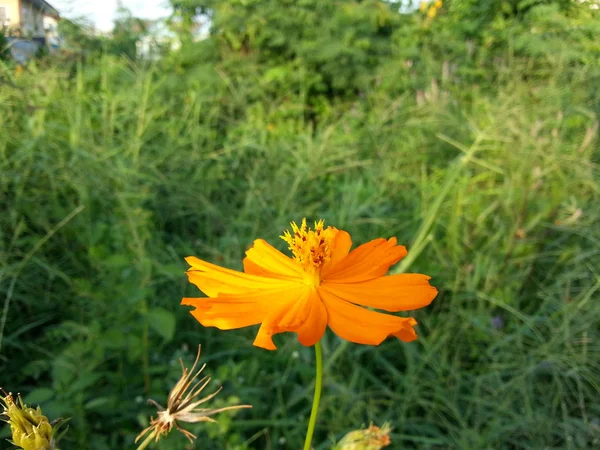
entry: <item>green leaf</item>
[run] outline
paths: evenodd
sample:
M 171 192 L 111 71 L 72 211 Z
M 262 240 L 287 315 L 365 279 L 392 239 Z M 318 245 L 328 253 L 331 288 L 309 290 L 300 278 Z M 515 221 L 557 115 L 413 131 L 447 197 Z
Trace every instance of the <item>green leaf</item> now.
M 150 310 L 147 315 L 148 324 L 167 341 L 172 340 L 175 330 L 175 317 L 173 313 L 163 308 L 158 308 L 158 307 Z
M 75 381 L 69 385 L 68 389 L 72 392 L 83 391 L 97 383 L 97 381 L 103 378 L 103 374 L 99 373 L 80 373 L 77 377 Z
M 54 390 L 47 388 L 39 388 L 34 390 L 24 397 L 24 402 L 29 405 L 37 405 L 45 402 L 53 398 L 54 394 Z
M 110 405 L 114 404 L 114 398 L 110 397 L 100 397 L 98 398 L 94 398 L 94 399 L 87 402 L 84 407 L 87 410 L 100 410 Z
M 157 267 L 160 273 L 170 277 L 181 277 L 185 273 L 186 267 L 182 264 L 168 264 Z

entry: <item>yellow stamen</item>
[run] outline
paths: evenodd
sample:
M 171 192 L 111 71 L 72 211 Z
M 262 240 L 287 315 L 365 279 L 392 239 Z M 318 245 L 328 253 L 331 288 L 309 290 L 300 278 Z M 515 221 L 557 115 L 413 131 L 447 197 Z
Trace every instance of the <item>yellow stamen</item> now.
M 280 237 L 289 244 L 289 249 L 292 253 L 295 259 L 303 268 L 306 273 L 305 282 L 312 285 L 320 285 L 320 273 L 323 265 L 331 259 L 331 245 L 337 230 L 332 227 L 324 228 L 324 222 L 322 219 L 314 223 L 314 230 L 308 227 L 304 217 L 300 227 L 294 222 L 291 223 L 292 233 L 287 230 Z

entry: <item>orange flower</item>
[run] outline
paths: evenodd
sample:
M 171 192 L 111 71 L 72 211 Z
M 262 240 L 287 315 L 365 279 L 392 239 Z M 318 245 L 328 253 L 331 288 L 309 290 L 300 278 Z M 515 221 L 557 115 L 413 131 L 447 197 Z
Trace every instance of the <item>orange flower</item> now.
M 191 313 L 202 325 L 227 330 L 261 324 L 253 345 L 271 350 L 276 349 L 272 339 L 273 335 L 285 332 L 296 332 L 301 345 L 312 346 L 320 340 L 328 325 L 339 337 L 355 343 L 378 345 L 389 336 L 395 336 L 406 342 L 416 339 L 415 319 L 386 314 L 359 307 L 360 305 L 392 312 L 412 310 L 426 306 L 436 297 L 438 291 L 428 283 L 429 276 L 418 274 L 399 274 L 384 276 L 390 267 L 408 254 L 405 247 L 397 245 L 396 239 L 376 239 L 350 251 L 352 244 L 351 237 L 347 232 L 331 227 L 324 228 L 323 220 L 315 223 L 314 230 L 308 228 L 304 218 L 301 226 L 291 223 L 293 234 L 287 231 L 280 237 L 289 244 L 294 259 L 288 257 L 260 238 L 248 251 L 243 262 L 244 272 L 230 270 L 189 256 L 186 260 L 191 267 L 187 272 L 189 280 L 206 294 L 209 298 L 183 298 L 182 304 L 196 307 Z

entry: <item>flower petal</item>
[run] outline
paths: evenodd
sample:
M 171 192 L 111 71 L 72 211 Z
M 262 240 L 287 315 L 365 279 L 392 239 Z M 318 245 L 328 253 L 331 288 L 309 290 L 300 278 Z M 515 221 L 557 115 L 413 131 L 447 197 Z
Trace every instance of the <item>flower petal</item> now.
M 257 239 L 251 248 L 246 251 L 247 256 L 244 260 L 244 271 L 249 274 L 281 278 L 301 278 L 303 275 L 301 266 L 293 260 L 278 250 L 262 239 Z
M 282 287 L 289 285 L 290 281 L 273 278 L 266 276 L 259 276 L 236 271 L 224 268 L 201 260 L 195 257 L 187 257 L 185 261 L 192 266 L 187 272 L 189 281 L 194 284 L 207 295 L 211 297 L 216 297 L 219 293 L 238 294 L 258 289 L 270 289 Z
M 322 272 L 326 272 L 332 267 L 337 264 L 345 258 L 348 254 L 350 250 L 352 245 L 352 241 L 350 235 L 346 231 L 340 230 L 336 230 L 336 233 L 332 243 L 330 245 L 331 255 L 331 259 L 323 266 Z
M 294 295 L 282 302 L 278 302 L 274 308 L 263 321 L 253 345 L 270 350 L 277 349 L 272 339 L 273 335 L 285 332 L 297 332 L 300 343 L 306 346 L 310 346 L 316 344 L 324 334 L 327 324 L 327 312 L 314 287 L 306 286 L 302 289 L 297 289 Z
M 429 284 L 429 276 L 418 274 L 397 274 L 376 278 L 368 281 L 356 283 L 345 283 L 324 281 L 321 288 L 349 302 L 393 312 L 413 310 L 429 305 L 438 293 L 437 289 Z
M 342 339 L 361 344 L 378 345 L 389 336 L 393 335 L 406 342 L 416 339 L 417 335 L 413 328 L 416 323 L 415 319 L 394 316 L 365 309 L 345 301 L 324 289 L 319 288 L 319 294 L 325 305 L 328 315 L 328 323 L 332 330 Z
M 181 304 L 196 307 L 191 313 L 203 326 L 213 326 L 223 330 L 234 329 L 258 324 L 264 321 L 270 315 L 274 308 L 281 309 L 282 305 L 290 305 L 294 300 L 307 291 L 307 286 L 299 284 L 292 285 L 288 283 L 283 287 L 273 289 L 248 291 L 237 294 L 221 294 L 213 298 L 183 298 Z
M 405 246 L 398 246 L 396 238 L 385 239 L 379 238 L 358 247 L 352 251 L 343 259 L 338 263 L 322 270 L 321 278 L 325 280 L 344 282 L 348 283 L 366 281 L 384 275 L 388 271 L 390 266 L 396 263 L 407 254 Z
M 348 232 L 341 230 L 337 230 L 332 246 L 331 251 L 331 260 L 332 264 L 336 264 L 340 261 L 347 256 L 352 246 L 352 241 L 350 236 Z
M 301 327 L 296 330 L 287 330 L 289 331 L 297 331 L 299 342 L 305 346 L 314 346 L 323 336 L 327 326 L 328 318 L 327 311 L 316 289 L 312 287 L 308 300 L 310 308 L 306 321 Z
M 190 312 L 203 326 L 207 327 L 212 326 L 224 330 L 236 329 L 261 323 L 267 315 L 267 309 L 264 302 L 268 297 L 272 301 L 278 297 L 280 291 L 255 291 L 252 293 L 247 293 L 235 295 L 224 295 L 213 298 L 183 298 L 181 304 L 196 307 Z

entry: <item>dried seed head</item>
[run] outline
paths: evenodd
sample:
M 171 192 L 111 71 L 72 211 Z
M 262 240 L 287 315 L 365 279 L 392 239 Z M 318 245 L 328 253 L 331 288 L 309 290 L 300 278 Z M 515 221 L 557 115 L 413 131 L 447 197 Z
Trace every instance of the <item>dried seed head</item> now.
M 192 368 L 188 370 L 180 359 L 182 370 L 182 376 L 169 393 L 166 409 L 153 400 L 148 401 L 158 408 L 157 418 L 151 418 L 151 424 L 137 436 L 136 442 L 149 432 L 154 437 L 155 442 L 168 433 L 175 427 L 191 441 L 197 437 L 181 427 L 179 422 L 195 423 L 200 422 L 216 422 L 210 416 L 225 411 L 253 407 L 249 405 L 238 405 L 214 409 L 199 408 L 200 405 L 210 400 L 220 392 L 221 388 L 205 397 L 198 400 L 196 398 L 209 383 L 211 379 L 208 375 L 197 381 L 196 380 L 206 366 L 205 363 L 196 371 L 200 355 L 200 347 L 199 345 L 197 356 Z

